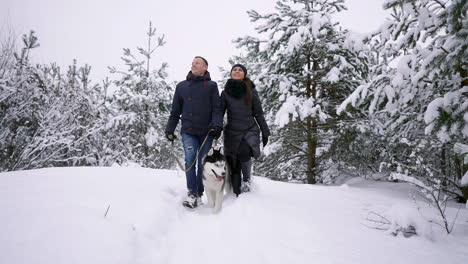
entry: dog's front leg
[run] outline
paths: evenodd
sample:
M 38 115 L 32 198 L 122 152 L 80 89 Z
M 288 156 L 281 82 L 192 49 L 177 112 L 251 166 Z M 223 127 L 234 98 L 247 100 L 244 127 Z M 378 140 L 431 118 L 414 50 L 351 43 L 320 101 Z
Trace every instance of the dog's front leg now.
M 209 189 L 205 191 L 207 196 L 208 204 L 209 207 L 214 207 L 215 205 L 215 192 L 211 190 L 210 191 Z
M 220 189 L 222 190 L 215 193 L 215 206 L 213 210 L 214 213 L 218 213 L 221 210 L 223 202 L 224 197 L 223 192 L 225 190 Z

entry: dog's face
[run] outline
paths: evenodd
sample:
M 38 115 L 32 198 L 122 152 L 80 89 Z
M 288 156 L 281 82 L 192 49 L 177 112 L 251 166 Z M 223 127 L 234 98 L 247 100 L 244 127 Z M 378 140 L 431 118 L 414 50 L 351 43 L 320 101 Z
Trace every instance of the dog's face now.
M 223 153 L 222 155 L 222 150 L 220 147 L 219 149 L 211 148 L 204 160 L 204 170 L 212 174 L 217 177 L 223 177 L 226 175 L 226 171 L 225 160 Z

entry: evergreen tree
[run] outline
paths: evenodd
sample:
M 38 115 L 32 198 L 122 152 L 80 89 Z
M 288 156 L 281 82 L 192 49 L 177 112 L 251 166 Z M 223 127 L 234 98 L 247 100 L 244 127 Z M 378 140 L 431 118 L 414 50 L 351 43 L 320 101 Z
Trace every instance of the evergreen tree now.
M 112 156 L 112 160 L 120 164 L 131 162 L 137 163 L 142 166 L 156 168 L 169 167 L 173 161 L 169 151 L 167 141 L 164 137 L 164 126 L 167 120 L 170 101 L 171 87 L 165 82 L 167 63 L 163 63 L 158 69 L 152 71 L 150 63 L 155 50 L 165 44 L 164 36 L 158 38 L 155 46 L 153 40 L 156 31 L 150 23 L 148 33 L 148 44 L 147 48 L 138 47 L 138 51 L 143 58 L 138 58 L 128 49 L 124 49 L 123 60 L 128 67 L 128 72 L 120 71 L 110 67 L 111 73 L 121 74 L 121 79 L 114 82 L 118 89 L 110 100 L 111 117 L 109 118 L 106 137 L 107 141 L 107 154 Z
M 0 155 L 0 165 L 3 170 L 17 170 L 53 166 L 96 165 L 96 158 L 95 151 L 91 151 L 94 145 L 90 142 L 98 136 L 99 126 L 96 118 L 97 112 L 96 103 L 93 95 L 98 87 L 88 88 L 90 67 L 78 68 L 74 62 L 65 78 L 60 72 L 60 68 L 54 64 L 49 66 L 39 65 L 32 66 L 29 60 L 29 51 L 39 46 L 35 33 L 31 33 L 23 36 L 24 47 L 19 54 L 14 52 L 14 59 L 10 56 L 3 65 L 1 80 L 1 93 L 0 106 L 3 111 L 0 117 L 0 142 L 2 151 Z M 8 56 L 9 51 L 2 50 L 2 56 Z
M 466 60 L 467 37 L 466 28 L 468 21 L 466 16 L 467 8 L 466 1 L 458 0 L 442 2 L 435 0 L 387 0 L 383 7 L 392 11 L 392 19 L 387 20 L 379 31 L 370 36 L 368 41 L 373 47 L 378 62 L 368 83 L 359 87 L 344 102 L 340 108 L 340 112 L 353 106 L 362 110 L 366 110 L 370 126 L 368 130 L 383 136 L 388 140 L 386 155 L 382 158 L 390 171 L 401 173 L 422 179 L 433 190 L 441 190 L 461 197 L 459 182 L 465 171 L 455 169 L 464 166 L 454 153 L 454 145 L 458 142 L 465 142 L 468 135 L 468 94 Z
M 339 29 L 339 24 L 333 21 L 331 14 L 345 10 L 343 0 L 324 1 L 320 0 L 285 0 L 276 2 L 277 13 L 262 15 L 255 11 L 248 12 L 252 22 L 262 23 L 255 28 L 262 37 L 266 35 L 266 40 L 249 36 L 235 40 L 239 47 L 247 48 L 247 54 L 243 56 L 254 73 L 261 95 L 268 118 L 274 122 L 271 144 L 264 152 L 268 155 L 265 162 L 258 168 L 263 172 L 279 179 L 294 179 L 313 184 L 322 181 L 319 174 L 326 166 L 323 154 L 330 149 L 332 142 L 338 138 L 339 128 L 345 120 L 336 114 L 336 108 L 360 83 L 367 71 L 367 53 L 360 40 L 347 31 Z
M 29 83 L 34 79 L 29 67 L 29 56 L 30 50 L 38 46 L 37 39 L 32 31 L 28 36 L 23 36 L 24 47 L 20 54 L 16 53 L 15 46 L 15 40 L 10 33 L 6 39 L 2 39 L 0 73 L 0 137 L 0 168 L 3 170 L 11 170 L 14 166 L 26 145 L 31 139 L 39 125 L 38 120 L 39 106 L 40 98 L 35 91 L 35 87 Z

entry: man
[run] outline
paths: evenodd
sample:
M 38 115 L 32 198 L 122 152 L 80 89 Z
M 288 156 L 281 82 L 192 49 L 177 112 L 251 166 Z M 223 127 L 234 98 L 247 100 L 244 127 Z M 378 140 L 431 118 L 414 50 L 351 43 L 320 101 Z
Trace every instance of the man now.
M 201 198 L 204 191 L 202 180 L 203 174 L 202 161 L 211 147 L 213 138 L 217 139 L 221 135 L 223 118 L 217 83 L 211 80 L 208 70 L 208 62 L 203 57 L 197 56 L 193 59 L 191 70 L 188 74 L 186 80 L 177 84 L 175 93 L 173 99 L 171 113 L 165 131 L 166 137 L 169 141 L 173 141 L 177 137 L 173 134 L 180 118 L 182 120 L 181 129 L 181 133 L 185 157 L 185 166 L 186 170 L 190 167 L 186 174 L 188 194 L 187 200 L 183 202 L 183 205 L 190 208 L 196 208 L 201 202 Z M 197 161 L 194 160 L 199 152 Z M 205 139 L 205 144 L 202 146 Z M 200 165 L 193 164 L 194 162 Z

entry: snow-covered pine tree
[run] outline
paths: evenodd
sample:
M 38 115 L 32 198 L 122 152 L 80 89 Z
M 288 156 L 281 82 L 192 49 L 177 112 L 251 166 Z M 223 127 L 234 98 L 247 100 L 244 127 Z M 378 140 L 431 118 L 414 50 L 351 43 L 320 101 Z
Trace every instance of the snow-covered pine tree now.
M 114 67 L 110 68 L 110 72 L 122 75 L 121 80 L 113 81 L 118 89 L 110 99 L 111 116 L 108 122 L 106 136 L 107 140 L 107 152 L 117 164 L 125 164 L 129 162 L 137 163 L 142 166 L 154 168 L 166 168 L 173 164 L 173 160 L 170 155 L 169 146 L 164 137 L 164 128 L 168 115 L 168 108 L 170 104 L 171 87 L 165 82 L 167 63 L 163 63 L 159 68 L 152 70 L 150 63 L 156 49 L 165 44 L 164 35 L 157 38 L 156 44 L 153 43 L 156 30 L 150 22 L 148 33 L 148 46 L 144 48 L 138 47 L 138 51 L 143 58 L 139 58 L 125 47 L 122 59 L 128 67 L 128 71 L 119 71 Z
M 321 160 L 322 154 L 328 150 L 330 145 L 336 138 L 340 124 L 344 120 L 336 114 L 336 108 L 358 85 L 367 72 L 366 53 L 361 41 L 348 32 L 340 29 L 338 23 L 333 21 L 332 14 L 344 10 L 343 0 L 326 1 L 322 0 L 285 0 L 276 2 L 277 13 L 262 15 L 255 11 L 248 12 L 252 22 L 262 23 L 255 28 L 263 39 L 247 36 L 236 40 L 239 47 L 244 47 L 248 50 L 245 57 L 253 71 L 259 72 L 255 79 L 263 101 L 263 105 L 270 120 L 274 120 L 272 141 L 265 150 L 267 162 L 262 163 L 258 168 L 261 172 L 283 180 L 299 180 L 312 184 L 322 181 L 319 175 L 320 170 L 324 169 L 326 162 Z
M 385 161 L 391 170 L 423 179 L 426 184 L 436 190 L 442 189 L 446 192 L 461 197 L 461 193 L 459 181 L 465 172 L 454 168 L 462 166 L 453 151 L 453 146 L 458 142 L 466 144 L 468 133 L 468 98 L 466 50 L 468 45 L 466 28 L 468 24 L 466 1 L 460 0 L 439 1 L 435 0 L 386 0 L 383 7 L 392 11 L 392 19 L 388 19 L 369 39 L 378 55 L 380 62 L 370 81 L 357 89 L 344 101 L 339 111 L 351 106 L 367 110 L 372 129 L 389 139 Z
M 27 37 L 23 36 L 23 42 L 25 46 L 20 54 L 16 54 L 16 40 L 12 31 L 5 31 L 1 34 L 0 67 L 0 170 L 10 170 L 13 166 L 26 142 L 30 140 L 37 126 L 35 111 L 31 108 L 38 105 L 27 106 L 37 98 L 32 87 L 28 85 L 27 81 L 32 75 L 26 70 L 24 65 L 28 65 L 28 57 L 29 51 L 38 45 L 33 32 Z
M 96 164 L 95 154 L 91 150 L 95 145 L 90 140 L 98 135 L 99 125 L 96 118 L 97 109 L 93 94 L 96 90 L 88 88 L 90 67 L 77 68 L 76 61 L 70 68 L 69 74 L 65 77 L 60 74 L 60 68 L 54 64 L 49 66 L 41 65 L 32 66 L 29 60 L 29 54 L 31 50 L 39 45 L 35 33 L 23 36 L 24 48 L 6 63 L 2 63 L 0 107 L 4 110 L 0 116 L 0 141 L 2 152 L 0 158 L 0 165 L 3 170 L 14 170 L 56 166 L 91 165 Z M 2 50 L 2 55 L 9 55 L 8 51 Z
M 71 138 L 74 139 L 68 148 L 68 164 L 75 166 L 92 165 L 101 165 L 103 157 L 101 156 L 102 150 L 102 132 L 105 120 L 103 119 L 106 109 L 102 107 L 104 102 L 102 87 L 97 84 L 91 84 L 90 76 L 91 66 L 86 64 L 82 67 L 78 67 L 75 60 L 73 65 L 69 66 L 64 82 L 68 84 L 62 88 L 61 99 L 64 102 L 63 107 L 68 109 L 61 116 L 68 115 L 68 129 L 72 129 Z

